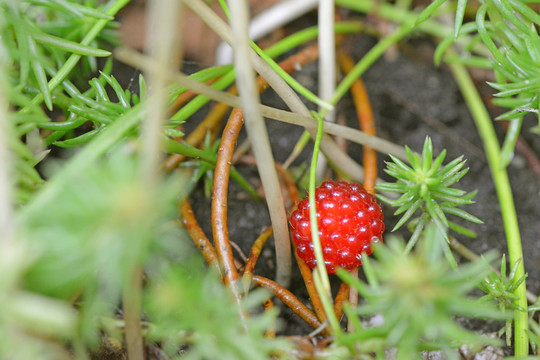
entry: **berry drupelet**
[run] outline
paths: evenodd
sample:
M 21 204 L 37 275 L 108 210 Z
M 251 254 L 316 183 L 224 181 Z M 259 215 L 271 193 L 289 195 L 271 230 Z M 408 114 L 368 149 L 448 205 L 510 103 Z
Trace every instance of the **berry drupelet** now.
M 372 251 L 371 244 L 382 240 L 382 235 L 384 231 L 383 214 L 374 196 L 368 193 L 360 184 L 343 181 L 325 181 L 315 191 L 318 230 L 327 272 L 334 275 L 337 267 L 352 270 L 362 264 L 362 253 L 369 255 Z M 317 262 L 315 258 L 311 237 L 310 218 L 309 214 L 310 210 L 308 199 L 304 199 L 298 205 L 297 209 L 292 213 L 290 223 L 293 240 L 297 246 L 297 253 L 311 268 L 315 268 Z

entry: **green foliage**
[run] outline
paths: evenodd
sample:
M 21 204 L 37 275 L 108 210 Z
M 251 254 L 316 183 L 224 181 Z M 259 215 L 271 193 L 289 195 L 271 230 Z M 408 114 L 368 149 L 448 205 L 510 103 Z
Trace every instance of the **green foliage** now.
M 377 186 L 377 190 L 402 194 L 399 199 L 393 200 L 385 196 L 378 194 L 378 198 L 386 203 L 398 208 L 394 214 L 402 216 L 392 231 L 396 230 L 408 221 L 415 227 L 407 247 L 407 253 L 415 245 L 425 225 L 431 221 L 437 225 L 442 234 L 446 234 L 446 227 L 469 236 L 476 236 L 471 230 L 466 229 L 447 219 L 447 214 L 457 216 L 474 223 L 481 224 L 482 220 L 457 207 L 463 205 L 473 203 L 474 192 L 470 193 L 450 187 L 456 183 L 467 173 L 468 169 L 462 169 L 465 163 L 460 156 L 446 165 L 441 167 L 446 155 L 446 150 L 433 159 L 433 148 L 431 140 L 428 136 L 424 143 L 421 157 L 406 146 L 407 154 L 411 167 L 395 157 L 391 156 L 392 162 L 388 162 L 385 172 L 398 180 L 394 183 L 384 183 Z M 448 258 L 449 250 L 448 245 L 445 245 L 445 252 Z M 419 209 L 420 215 L 412 220 L 411 219 Z
M 127 280 L 135 267 L 148 262 L 159 264 L 151 259 L 156 255 L 163 262 L 175 255 L 178 259 L 185 248 L 177 239 L 179 235 L 170 222 L 175 212 L 175 194 L 182 192 L 183 180 L 176 178 L 171 182 L 161 183 L 157 191 L 151 191 L 140 182 L 137 158 L 124 154 L 129 149 L 120 147 L 105 160 L 100 161 L 71 177 L 63 190 L 22 221 L 19 226 L 23 231 L 21 235 L 28 240 L 30 251 L 28 255 L 34 259 L 24 272 L 24 287 L 29 291 L 65 300 L 81 299 L 80 320 L 80 329 L 85 340 L 94 341 L 99 327 L 96 316 L 113 316 L 120 297 L 122 286 Z
M 206 162 L 200 161 L 186 161 L 181 164 L 181 166 L 186 167 L 195 167 L 196 170 L 193 177 L 194 184 L 201 180 L 200 179 L 204 177 L 204 192 L 206 197 L 210 198 L 212 192 L 213 182 L 213 171 L 215 167 L 213 164 Z M 215 158 L 217 153 L 220 142 L 220 140 L 217 140 L 212 143 L 209 131 L 205 136 L 204 145 L 202 150 L 208 158 Z
M 81 68 L 80 76 L 86 76 L 92 71 L 97 71 L 96 57 L 109 56 L 110 52 L 98 48 L 105 43 L 117 43 L 117 33 L 103 30 L 91 45 L 82 43 L 83 38 L 98 19 L 104 19 L 110 21 L 112 18 L 98 10 L 95 1 L 89 1 L 84 5 L 75 4 L 65 1 L 42 0 L 26 1 L 3 1 L 1 8 L 5 22 L 2 31 L 2 39 L 12 62 L 11 68 L 13 77 L 19 81 L 21 85 L 38 88 L 43 95 L 45 103 L 50 111 L 52 107 L 52 99 L 48 83 L 46 67 L 53 68 L 57 72 L 59 66 L 65 63 L 71 54 L 81 55 L 86 59 Z
M 498 274 L 494 271 L 484 280 L 480 284 L 479 288 L 487 294 L 483 298 L 494 300 L 498 305 L 500 310 L 504 312 L 509 309 L 516 311 L 527 311 L 515 303 L 518 297 L 515 293 L 516 289 L 525 281 L 527 274 L 525 274 L 518 279 L 516 278 L 516 274 L 520 261 L 516 262 L 512 268 L 507 279 L 506 270 L 506 257 L 503 255 L 500 268 L 500 273 Z M 506 322 L 505 327 L 500 331 L 505 333 L 507 346 L 511 346 L 512 328 L 512 320 L 510 317 Z
M 386 349 L 395 347 L 397 351 L 396 360 L 420 358 L 418 352 L 422 350 L 442 350 L 451 359 L 457 358 L 457 354 L 452 350 L 463 344 L 474 345 L 496 343 L 497 341 L 466 330 L 455 321 L 454 316 L 477 318 L 503 319 L 504 315 L 493 304 L 473 298 L 469 294 L 491 271 L 486 261 L 476 261 L 462 266 L 458 269 L 451 269 L 447 262 L 442 261 L 444 235 L 437 226 L 432 223 L 426 229 L 423 240 L 413 253 L 406 253 L 404 244 L 395 238 L 390 239 L 387 244 L 378 246 L 374 252 L 376 261 L 366 257 L 363 267 L 367 278 L 367 283 L 353 277 L 345 271 L 339 271 L 338 275 L 358 291 L 365 300 L 357 309 L 348 308 L 346 312 L 348 317 L 355 325 L 355 332 L 343 335 L 337 341 L 354 350 L 356 342 L 363 344 L 358 347 L 363 352 L 375 352 L 380 354 Z M 382 324 L 362 326 L 359 315 L 366 319 L 375 316 L 382 316 Z M 492 254 L 487 256 L 488 261 L 494 258 Z
M 139 96 L 122 87 L 112 75 L 102 72 L 99 78 L 94 78 L 89 81 L 90 89 L 83 94 L 68 80 L 63 81 L 63 88 L 71 98 L 67 98 L 62 94 L 57 94 L 55 104 L 64 109 L 66 116 L 66 122 L 48 122 L 37 125 L 41 128 L 53 131 L 45 141 L 47 145 L 55 145 L 60 147 L 69 148 L 84 145 L 130 109 L 139 104 L 141 100 Z M 76 130 L 88 122 L 92 123 L 92 129 L 76 136 L 73 135 Z M 139 79 L 140 94 L 146 94 L 146 87 L 144 79 L 140 74 Z M 111 100 L 105 85 L 109 87 L 117 98 L 116 102 Z M 58 140 L 63 137 L 69 137 L 64 140 Z M 143 101 L 145 95 L 141 95 Z
M 198 262 L 174 266 L 167 270 L 162 278 L 154 282 L 147 291 L 148 315 L 153 324 L 150 329 L 149 337 L 163 344 L 163 348 L 172 359 L 205 359 L 256 360 L 269 359 L 271 354 L 278 350 L 286 350 L 288 346 L 284 340 L 264 339 L 264 332 L 270 325 L 276 315 L 274 311 L 251 316 L 245 325 L 241 323 L 237 306 L 232 302 L 231 294 L 220 282 L 215 273 L 206 271 L 202 263 Z M 248 298 L 243 300 L 244 310 L 248 311 L 256 305 L 260 305 L 267 296 L 266 292 L 256 291 L 251 293 Z M 178 349 L 183 345 L 189 345 L 186 355 L 178 356 Z
M 47 339 L 54 338 L 65 339 L 75 332 L 76 326 L 76 316 L 75 312 L 69 303 L 20 289 L 19 286 L 23 273 L 34 259 L 29 255 L 31 248 L 27 242 L 20 241 L 0 244 L 0 270 L 3 274 L 0 278 L 0 333 L 4 335 L 0 339 L 0 359 L 33 359 L 40 358 L 53 360 L 67 358 L 67 351 Z
M 540 124 L 540 101 L 538 90 L 540 86 L 540 74 L 538 70 L 540 63 L 540 39 L 536 29 L 540 24 L 540 15 L 527 4 L 517 0 L 485 0 L 476 13 L 475 21 L 464 25 L 458 36 L 462 36 L 475 32 L 459 61 L 471 66 L 493 69 L 496 81 L 487 83 L 497 91 L 493 104 L 509 109 L 496 120 L 510 120 L 512 129 L 507 133 L 501 154 L 501 161 L 500 166 L 505 167 L 511 160 L 524 115 L 530 113 L 535 114 Z M 443 41 L 437 50 L 435 58 L 437 64 L 442 57 L 443 52 L 447 49 L 456 37 L 454 36 Z M 482 42 L 488 51 L 489 57 L 484 53 L 479 57 L 472 54 L 472 49 L 478 41 Z M 536 133 L 540 133 L 539 124 L 531 129 Z M 448 57 L 453 61 L 457 60 L 452 57 Z

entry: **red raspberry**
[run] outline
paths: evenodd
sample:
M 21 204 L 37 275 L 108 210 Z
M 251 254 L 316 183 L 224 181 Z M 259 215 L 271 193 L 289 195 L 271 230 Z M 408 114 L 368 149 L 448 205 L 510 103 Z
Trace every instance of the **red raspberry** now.
M 315 192 L 315 196 L 319 234 L 323 255 L 328 273 L 334 274 L 337 267 L 341 267 L 347 270 L 352 270 L 362 264 L 361 255 L 363 251 L 368 255 L 372 253 L 371 243 L 381 241 L 385 227 L 383 221 L 383 214 L 374 196 L 368 193 L 360 184 L 343 181 L 325 181 Z M 315 258 L 311 237 L 310 220 L 309 212 L 310 208 L 307 198 L 300 202 L 296 210 L 292 213 L 290 223 L 293 240 L 297 246 L 297 253 L 311 268 L 315 268 L 317 262 Z

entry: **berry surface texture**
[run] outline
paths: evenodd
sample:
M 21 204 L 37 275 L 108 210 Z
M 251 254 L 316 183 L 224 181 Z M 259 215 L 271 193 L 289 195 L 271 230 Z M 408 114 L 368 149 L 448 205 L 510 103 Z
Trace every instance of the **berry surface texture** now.
M 374 196 L 368 193 L 360 184 L 343 181 L 325 181 L 315 191 L 318 230 L 327 272 L 334 275 L 337 267 L 351 270 L 361 265 L 363 253 L 367 255 L 372 254 L 372 244 L 381 241 L 385 227 L 383 221 L 383 214 Z M 298 204 L 297 209 L 292 213 L 290 223 L 292 236 L 298 256 L 308 264 L 311 268 L 315 268 L 317 263 L 314 253 L 314 248 L 311 237 L 310 206 L 307 198 Z

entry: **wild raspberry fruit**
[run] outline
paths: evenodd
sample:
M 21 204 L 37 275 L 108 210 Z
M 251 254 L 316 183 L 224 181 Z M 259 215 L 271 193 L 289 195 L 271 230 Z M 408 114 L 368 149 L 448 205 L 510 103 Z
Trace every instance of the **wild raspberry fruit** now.
M 352 270 L 362 264 L 361 255 L 363 251 L 368 255 L 372 253 L 371 243 L 381 241 L 384 230 L 383 214 L 374 196 L 368 193 L 360 184 L 343 181 L 325 181 L 315 192 L 319 236 L 328 273 L 334 274 L 337 267 L 341 267 L 347 270 Z M 315 268 L 317 262 L 315 258 L 311 236 L 309 205 L 308 198 L 299 203 L 297 208 L 291 215 L 290 223 L 293 240 L 297 246 L 297 253 L 311 268 Z

